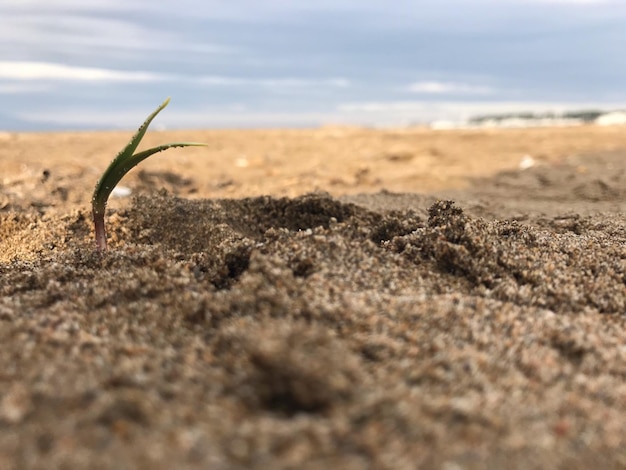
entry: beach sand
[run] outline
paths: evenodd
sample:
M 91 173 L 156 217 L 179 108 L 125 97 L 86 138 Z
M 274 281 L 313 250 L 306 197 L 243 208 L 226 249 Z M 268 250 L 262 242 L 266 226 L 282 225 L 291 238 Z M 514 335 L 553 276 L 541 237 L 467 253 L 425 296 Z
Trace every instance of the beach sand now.
M 465 469 L 626 468 L 626 129 L 619 127 L 433 131 L 422 129 L 386 130 L 330 127 L 315 130 L 154 132 L 147 135 L 145 146 L 176 140 L 206 141 L 210 147 L 174 150 L 145 161 L 121 182 L 134 197 L 112 198 L 107 214 L 109 252 L 96 253 L 89 204 L 95 181 L 131 133 L 0 133 L 0 468 L 205 469 Z M 535 165 L 522 170 L 519 163 L 530 156 Z

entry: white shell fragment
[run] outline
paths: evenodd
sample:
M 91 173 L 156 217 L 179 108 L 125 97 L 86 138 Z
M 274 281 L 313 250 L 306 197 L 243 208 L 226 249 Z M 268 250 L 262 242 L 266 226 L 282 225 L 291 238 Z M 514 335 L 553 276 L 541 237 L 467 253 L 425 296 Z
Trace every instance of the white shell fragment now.
M 116 197 L 120 198 L 129 197 L 132 193 L 132 192 L 131 188 L 123 186 L 117 186 L 112 190 L 111 195 L 112 197 Z
M 525 155 L 522 159 L 519 164 L 519 168 L 522 170 L 525 170 L 530 168 L 534 166 L 536 162 L 535 161 L 530 155 Z

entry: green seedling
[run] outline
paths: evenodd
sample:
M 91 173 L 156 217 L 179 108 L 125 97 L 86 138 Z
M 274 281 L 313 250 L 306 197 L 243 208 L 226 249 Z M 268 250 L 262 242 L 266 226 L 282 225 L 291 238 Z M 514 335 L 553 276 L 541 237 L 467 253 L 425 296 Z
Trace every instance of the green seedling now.
M 167 98 L 142 124 L 126 146 L 115 158 L 104 172 L 96 185 L 92 199 L 92 211 L 94 223 L 97 250 L 104 252 L 107 248 L 107 242 L 104 218 L 107 201 L 112 191 L 123 177 L 134 167 L 147 158 L 154 154 L 171 148 L 197 146 L 204 146 L 208 144 L 193 142 L 177 142 L 165 144 L 136 153 L 134 153 L 146 132 L 150 124 L 157 114 L 169 104 L 170 98 Z

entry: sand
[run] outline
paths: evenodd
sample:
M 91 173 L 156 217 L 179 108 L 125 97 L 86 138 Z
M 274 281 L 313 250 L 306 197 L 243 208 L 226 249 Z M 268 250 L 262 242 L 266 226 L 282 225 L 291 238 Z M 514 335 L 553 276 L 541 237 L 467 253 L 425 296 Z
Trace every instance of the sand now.
M 308 131 L 195 131 L 150 133 L 146 145 L 181 139 L 207 141 L 210 148 L 173 151 L 146 161 L 122 181 L 135 196 L 112 199 L 107 215 L 110 250 L 103 255 L 95 251 L 89 204 L 93 184 L 129 133 L 0 134 L 0 343 L 0 469 L 59 468 L 347 469 L 626 468 L 626 129 L 585 127 L 567 129 L 448 131 L 327 128 Z M 536 162 L 531 169 L 518 168 L 527 154 Z

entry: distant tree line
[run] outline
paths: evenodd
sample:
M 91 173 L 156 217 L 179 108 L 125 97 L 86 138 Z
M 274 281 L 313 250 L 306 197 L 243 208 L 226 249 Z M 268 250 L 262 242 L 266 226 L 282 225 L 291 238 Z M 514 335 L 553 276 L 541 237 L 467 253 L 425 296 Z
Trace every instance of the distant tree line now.
M 594 110 L 577 110 L 575 111 L 569 111 L 561 113 L 553 112 L 545 112 L 541 113 L 529 112 L 520 112 L 496 114 L 480 115 L 470 118 L 469 122 L 473 124 L 480 124 L 486 121 L 501 121 L 509 119 L 537 120 L 546 119 L 574 119 L 583 121 L 585 123 L 591 123 L 601 116 L 608 113 L 610 111 Z

